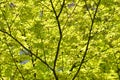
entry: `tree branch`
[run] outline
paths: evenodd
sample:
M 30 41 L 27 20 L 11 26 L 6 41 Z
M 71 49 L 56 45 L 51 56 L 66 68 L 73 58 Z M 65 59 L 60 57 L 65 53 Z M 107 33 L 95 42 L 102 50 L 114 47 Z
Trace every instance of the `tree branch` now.
M 81 61 L 79 67 L 77 71 L 73 77 L 72 80 L 74 80 L 78 74 L 84 62 L 85 58 L 87 54 L 88 49 L 91 38 L 92 29 L 94 24 L 94 22 L 98 9 L 98 8 L 100 4 L 101 0 L 99 0 L 97 5 L 96 8 L 95 12 L 93 16 L 93 17 L 90 28 L 88 39 L 87 43 L 86 48 Z
M 21 46 L 26 50 L 32 55 L 34 56 L 47 66 L 50 70 L 53 70 L 48 63 L 47 63 L 39 57 L 36 55 L 30 50 L 26 47 L 18 40 L 10 34 L 8 32 L 1 30 L 0 31 L 1 32 L 8 35 L 10 37 L 14 40 Z
M 10 33 L 11 35 L 11 26 L 9 24 L 5 15 L 5 11 L 1 9 L 0 9 L 2 13 L 3 17 L 3 18 L 5 21 L 7 26 Z
M 65 3 L 65 0 L 63 0 L 63 2 L 61 6 L 60 13 L 59 11 L 58 18 L 59 18 L 61 13 L 62 13 Z
M 85 4 L 85 6 L 88 12 L 91 19 L 92 21 L 92 16 L 89 10 L 89 8 L 87 4 L 86 0 L 84 0 Z
M 78 0 L 75 5 L 74 9 L 72 11 L 69 15 L 70 16 L 72 15 L 77 7 L 78 3 L 79 5 L 80 0 Z M 65 29 L 65 25 L 66 27 L 68 20 L 69 22 L 70 17 L 68 17 L 67 18 L 64 25 L 63 26 L 62 31 L 66 30 Z
M 13 51 L 9 49 L 9 51 L 13 61 L 14 61 L 15 66 L 18 71 L 21 75 L 23 80 L 25 80 L 25 79 L 22 73 L 17 65 L 16 61 L 13 56 L 11 51 Z M 7 46 L 10 46 L 7 44 L 6 42 Z
M 58 80 L 58 77 L 55 70 L 58 57 L 60 49 L 61 42 L 62 38 L 62 32 L 60 23 L 59 18 L 61 13 L 62 13 L 64 5 L 65 5 L 65 0 L 63 0 L 63 2 L 61 6 L 60 12 L 59 12 L 57 16 L 57 13 L 53 4 L 52 0 L 50 0 L 50 1 L 53 11 L 54 12 L 57 23 L 59 31 L 59 37 L 60 35 L 57 47 L 57 49 L 54 61 L 53 72 L 55 79 Z

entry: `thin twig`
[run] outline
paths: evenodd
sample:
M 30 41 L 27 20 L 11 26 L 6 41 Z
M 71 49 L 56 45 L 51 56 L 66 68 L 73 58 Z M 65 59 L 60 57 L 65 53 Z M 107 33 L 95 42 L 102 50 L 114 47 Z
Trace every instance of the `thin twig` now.
M 61 13 L 62 13 L 64 5 L 65 5 L 65 0 L 63 0 L 63 2 L 61 6 L 60 13 L 59 11 L 58 18 L 59 18 Z
M 40 1 L 40 3 L 44 6 L 49 10 L 51 11 L 51 9 L 46 5 Z
M 52 70 L 52 69 L 48 63 L 47 63 L 39 57 L 26 47 L 18 40 L 10 34 L 8 32 L 1 30 L 0 31 L 1 32 L 8 35 L 10 37 L 14 40 L 21 46 L 26 50 L 32 55 L 34 56 L 47 66 L 48 68 Z
M 9 47 L 9 51 L 13 61 L 14 61 L 15 66 L 18 71 L 21 75 L 23 80 L 25 80 L 25 79 L 22 73 L 17 65 L 15 58 L 13 56 L 11 51 L 12 51 Z M 7 46 L 9 46 L 8 43 L 7 44 L 6 42 Z
M 5 15 L 5 11 L 1 9 L 0 9 L 2 13 L 3 17 L 3 18 L 5 21 L 7 25 L 8 29 L 11 35 L 11 29 L 10 31 L 11 28 L 9 24 Z
M 89 10 L 89 8 L 87 4 L 87 2 L 88 1 L 84 0 L 85 4 L 85 6 L 88 12 L 91 19 L 92 21 L 92 16 Z
M 85 58 L 87 54 L 88 49 L 91 38 L 92 29 L 94 24 L 94 22 L 98 9 L 98 8 L 100 4 L 101 0 L 99 0 L 97 5 L 96 8 L 95 12 L 93 16 L 93 17 L 90 28 L 88 39 L 87 43 L 86 48 L 81 61 L 79 67 L 77 71 L 73 77 L 72 80 L 74 80 L 78 74 L 84 62 Z
M 80 0 L 78 0 L 76 4 L 75 5 L 74 9 L 72 11 L 69 15 L 70 16 L 66 18 L 68 19 L 66 20 L 64 25 L 63 26 L 62 31 L 64 31 L 65 27 L 67 24 L 71 16 L 74 12 L 77 7 L 78 3 L 79 5 Z

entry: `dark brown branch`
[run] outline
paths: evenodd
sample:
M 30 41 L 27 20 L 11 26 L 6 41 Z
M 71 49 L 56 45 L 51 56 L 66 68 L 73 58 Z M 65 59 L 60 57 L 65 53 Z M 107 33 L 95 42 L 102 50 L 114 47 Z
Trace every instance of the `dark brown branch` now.
M 48 63 L 47 63 L 39 57 L 36 55 L 30 50 L 26 47 L 19 41 L 17 39 L 7 32 L 2 30 L 0 30 L 0 32 L 1 32 L 8 35 L 10 37 L 14 40 L 21 46 L 26 50 L 32 55 L 34 56 L 47 66 L 49 69 L 53 70 Z
M 2 13 L 3 17 L 3 18 L 5 21 L 7 25 L 8 29 L 11 35 L 11 29 L 10 31 L 11 27 L 9 24 L 5 15 L 5 11 L 4 11 L 0 9 Z
M 9 50 L 11 56 L 13 61 L 14 61 L 15 66 L 18 71 L 21 75 L 23 80 L 25 80 L 25 79 L 22 73 L 17 65 L 16 61 L 13 56 L 11 51 L 13 50 Z M 6 44 L 9 46 L 7 43 Z
M 54 13 L 55 15 L 55 17 L 57 17 L 57 13 L 53 4 L 52 0 L 50 0 L 51 5 Z
M 53 72 L 55 79 L 58 80 L 58 77 L 55 70 L 56 65 L 59 53 L 60 49 L 61 42 L 62 38 L 62 32 L 60 23 L 59 19 L 60 15 L 62 12 L 63 8 L 65 4 L 65 0 L 63 0 L 63 5 L 62 3 L 60 11 L 57 16 L 57 13 L 53 4 L 52 0 L 50 0 L 50 1 L 53 11 L 54 12 L 57 23 L 59 31 L 59 35 L 60 35 L 57 47 L 57 49 L 54 61 Z
M 65 0 L 63 0 L 63 2 L 61 6 L 60 13 L 59 11 L 58 18 L 59 18 L 61 13 L 62 13 L 65 3 Z
M 58 77 L 55 70 L 56 63 L 58 56 L 59 47 L 58 45 L 57 50 L 55 57 L 53 69 L 53 73 L 56 80 L 58 80 Z M 50 0 L 51 5 L 56 18 L 57 22 L 59 22 L 58 19 L 56 11 L 53 4 L 52 0 Z M 60 39 L 58 44 L 59 46 L 60 41 Z
M 95 12 L 93 16 L 93 17 L 90 28 L 88 39 L 87 43 L 86 48 L 81 61 L 79 67 L 77 71 L 73 77 L 72 80 L 74 80 L 78 74 L 84 62 L 85 58 L 87 54 L 88 49 L 91 38 L 92 29 L 94 24 L 94 22 L 98 9 L 98 8 L 100 4 L 101 0 L 99 0 L 97 5 L 96 8 Z
M 12 26 L 19 14 L 16 14 L 15 17 L 11 22 L 11 24 L 8 23 L 7 18 L 5 15 L 5 11 L 1 9 L 0 9 L 2 13 L 3 17 L 3 18 L 5 21 L 9 30 L 9 31 L 11 35 L 11 28 Z M 19 10 L 21 10 L 20 8 Z

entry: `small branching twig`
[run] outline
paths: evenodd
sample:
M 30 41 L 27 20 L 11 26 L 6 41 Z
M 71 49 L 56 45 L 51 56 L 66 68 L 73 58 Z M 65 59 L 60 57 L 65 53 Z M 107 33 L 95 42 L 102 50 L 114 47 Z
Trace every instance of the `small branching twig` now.
M 26 80 L 25 79 L 22 72 L 20 70 L 18 66 L 14 57 L 13 56 L 12 51 L 9 47 L 9 51 L 13 61 L 16 68 L 21 75 L 22 79 L 22 80 Z M 6 41 L 6 45 L 9 46 L 9 45 Z
M 9 24 L 5 15 L 6 12 L 2 10 L 1 10 L 3 17 L 3 18 L 5 21 L 7 25 L 8 29 L 11 35 L 11 26 Z
M 90 28 L 89 33 L 88 39 L 87 43 L 86 48 L 81 61 L 80 60 L 80 64 L 79 67 L 77 71 L 73 77 L 72 80 L 74 80 L 78 74 L 84 62 L 85 58 L 87 54 L 88 49 L 90 42 L 91 38 L 92 30 L 94 23 L 95 19 L 98 9 L 98 8 L 100 4 L 101 0 L 99 0 L 97 5 L 96 8 L 95 12 L 92 19 Z
M 84 0 L 85 4 L 85 6 L 88 12 L 91 19 L 92 21 L 92 15 L 89 10 L 89 8 L 87 4 L 86 0 Z
M 64 25 L 63 26 L 62 31 L 64 31 L 65 27 L 67 24 L 71 16 L 74 12 L 77 7 L 78 3 L 79 5 L 80 0 L 78 0 L 75 5 L 74 9 L 72 11 L 69 15 L 69 17 L 67 17 L 67 18 Z
M 10 34 L 7 32 L 3 30 L 0 30 L 0 32 L 1 32 L 8 35 L 10 37 L 14 40 L 21 46 L 26 50 L 32 55 L 34 56 L 47 66 L 48 68 L 52 70 L 52 69 L 48 63 L 47 63 L 39 57 L 26 47 L 18 40 Z
M 11 34 L 11 28 L 16 19 L 18 15 L 17 13 L 15 17 L 11 22 L 11 24 L 8 23 L 7 18 L 5 15 L 5 11 L 4 11 L 1 9 L 0 9 L 2 13 L 4 21 L 6 22 L 9 32 L 7 32 L 3 29 L 4 30 L 0 30 L 0 32 L 1 32 L 7 35 L 14 40 L 21 46 L 31 54 L 28 56 L 35 56 L 35 58 L 39 60 L 44 64 L 51 70 L 53 70 L 47 62 L 43 60 L 39 57 L 37 57 L 39 56 L 35 54 L 21 43 L 20 41 Z
M 57 13 L 53 4 L 52 0 L 50 0 L 50 1 L 53 11 L 54 12 L 57 23 L 59 31 L 59 37 L 60 35 L 57 47 L 57 49 L 54 61 L 53 72 L 55 79 L 58 80 L 58 77 L 55 70 L 58 57 L 60 49 L 61 42 L 62 38 L 62 31 L 60 23 L 59 18 L 63 10 L 65 4 L 65 0 L 63 0 L 63 2 L 61 6 L 60 11 L 57 15 Z
M 2 13 L 3 17 L 3 19 L 4 19 L 6 23 L 10 34 L 11 34 L 11 28 L 13 25 L 13 24 L 18 16 L 20 14 L 16 14 L 15 18 L 11 21 L 11 24 L 9 24 L 6 16 L 5 15 L 6 12 L 1 9 L 0 9 Z

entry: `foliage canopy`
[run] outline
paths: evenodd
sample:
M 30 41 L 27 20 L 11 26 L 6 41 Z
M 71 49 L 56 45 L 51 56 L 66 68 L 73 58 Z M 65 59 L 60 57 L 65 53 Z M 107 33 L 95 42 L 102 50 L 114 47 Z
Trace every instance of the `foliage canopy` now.
M 120 80 L 120 22 L 120 0 L 15 0 L 1 0 L 0 3 L 0 79 L 3 80 L 61 80 Z

